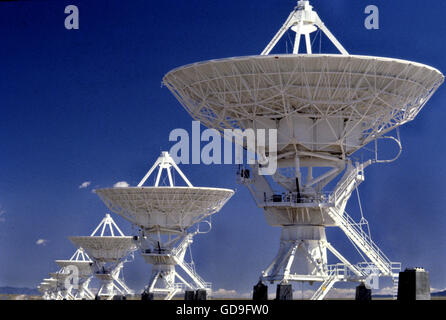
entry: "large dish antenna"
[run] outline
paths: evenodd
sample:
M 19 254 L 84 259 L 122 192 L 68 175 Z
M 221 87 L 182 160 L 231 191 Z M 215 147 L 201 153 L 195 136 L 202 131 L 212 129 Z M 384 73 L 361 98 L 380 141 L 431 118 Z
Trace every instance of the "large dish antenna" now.
M 162 81 L 192 117 L 210 128 L 215 128 L 221 132 L 225 129 L 277 129 L 278 139 L 277 152 L 269 153 L 267 147 L 265 154 L 271 160 L 276 160 L 279 170 L 269 178 L 259 174 L 258 166 L 239 170 L 238 181 L 248 187 L 258 206 L 263 209 L 268 223 L 282 228 L 279 252 L 272 262 L 261 274 L 261 280 L 286 286 L 290 282 L 321 282 L 319 289 L 314 292 L 312 299 L 319 300 L 324 298 L 337 281 L 364 281 L 371 275 L 392 277 L 396 289 L 401 263 L 392 263 L 373 241 L 366 230 L 368 225 L 363 217 L 358 223 L 345 212 L 347 202 L 351 195 L 364 180 L 364 169 L 374 162 L 385 162 L 374 159 L 360 163 L 352 161 L 351 155 L 373 141 L 385 137 L 392 130 L 414 119 L 444 80 L 442 73 L 429 66 L 405 60 L 378 57 L 350 55 L 329 30 L 307 1 L 299 1 L 297 6 L 277 33 L 260 55 L 206 61 L 179 67 L 166 74 Z M 327 241 L 325 229 L 330 226 L 339 227 L 353 243 L 365 261 L 353 265 Z M 311 35 L 317 29 L 321 29 L 341 54 L 313 54 L 311 47 Z M 296 33 L 293 54 L 269 54 L 289 29 Z M 306 54 L 301 54 L 300 45 L 301 36 L 305 36 Z M 334 191 L 326 190 L 328 184 L 338 178 Z M 331 253 L 338 263 L 328 264 L 327 252 Z M 279 186 L 273 188 L 270 178 Z M 401 140 L 394 138 L 400 148 Z

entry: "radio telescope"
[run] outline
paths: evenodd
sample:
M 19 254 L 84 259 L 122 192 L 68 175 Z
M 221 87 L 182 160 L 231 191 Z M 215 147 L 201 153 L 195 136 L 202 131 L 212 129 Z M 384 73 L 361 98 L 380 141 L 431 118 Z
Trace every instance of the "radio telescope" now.
M 321 286 L 313 294 L 312 299 L 323 299 L 337 281 L 365 281 L 372 270 L 376 276 L 392 277 L 396 287 L 401 263 L 392 263 L 372 240 L 367 230 L 367 221 L 363 218 L 357 223 L 345 211 L 348 199 L 364 180 L 364 169 L 372 163 L 391 162 L 378 159 L 376 150 L 374 159 L 363 162 L 353 162 L 352 155 L 369 143 L 381 139 L 392 139 L 402 151 L 400 139 L 387 133 L 414 119 L 444 80 L 442 73 L 427 65 L 397 59 L 367 56 L 350 55 L 323 23 L 308 1 L 299 1 L 297 6 L 261 55 L 206 61 L 177 68 L 165 75 L 163 82 L 193 118 L 221 132 L 225 129 L 277 129 L 277 152 L 268 152 L 269 143 L 264 150 L 258 149 L 259 155 L 277 161 L 279 170 L 268 179 L 258 173 L 258 166 L 241 170 L 238 180 L 248 187 L 258 206 L 263 209 L 268 224 L 282 228 L 279 253 L 261 274 L 261 280 L 286 285 L 290 282 L 321 282 Z M 364 259 L 362 263 L 352 264 L 326 240 L 326 227 L 339 227 L 359 251 Z M 341 54 L 312 54 L 311 34 L 317 30 L 326 36 Z M 296 33 L 293 54 L 270 54 L 274 47 L 290 29 Z M 331 253 L 340 263 L 328 264 L 327 251 Z M 300 39 L 305 37 L 306 53 L 302 53 Z M 332 191 L 327 190 L 330 182 L 336 185 Z
M 63 268 L 58 271 L 59 272 L 54 272 L 49 274 L 52 279 L 55 279 L 55 283 L 56 287 L 55 289 L 56 293 L 56 297 L 55 300 L 74 300 L 74 297 L 71 292 L 72 290 L 72 284 L 67 281 L 67 278 L 70 277 L 70 273 Z
M 48 279 L 44 279 L 37 288 L 42 294 L 42 298 L 45 300 L 50 300 L 51 298 L 51 284 L 45 280 L 47 280 Z
M 163 296 L 165 300 L 170 300 L 178 293 L 184 290 L 211 290 L 211 284 L 205 281 L 196 273 L 194 264 L 185 262 L 185 255 L 195 235 L 206 232 L 200 231 L 198 225 L 202 222 L 206 222 L 210 231 L 211 222 L 203 220 L 218 212 L 233 194 L 234 190 L 211 188 L 199 188 L 192 185 L 167 152 L 163 152 L 137 187 L 130 187 L 95 190 L 98 195 L 109 209 L 123 217 L 139 228 L 139 246 L 142 255 L 146 262 L 153 265 L 151 279 L 146 289 L 146 293 Z M 158 170 L 154 187 L 144 187 L 145 183 L 156 169 Z M 175 172 L 183 179 L 187 186 L 176 186 L 174 182 Z M 168 185 L 162 186 L 164 169 L 167 173 Z M 183 277 L 179 272 L 178 268 L 182 270 L 187 277 Z M 195 225 L 197 229 L 193 231 L 189 230 Z
M 75 277 L 77 277 L 76 288 L 76 292 L 74 296 L 73 295 L 74 299 L 82 300 L 85 299 L 94 299 L 95 295 L 90 291 L 88 287 L 92 277 L 93 262 L 88 256 L 86 252 L 80 247 L 73 255 L 69 260 L 56 260 L 57 265 L 68 272 L 73 272 Z
M 127 286 L 120 276 L 124 263 L 127 262 L 126 257 L 136 249 L 133 237 L 129 236 L 125 236 L 108 213 L 104 218 L 90 236 L 84 236 L 70 237 L 70 239 L 75 246 L 84 249 L 93 261 L 94 276 L 102 283 L 96 296 L 101 299 L 103 298 L 109 300 L 113 299 L 115 295 L 129 295 L 133 293 Z M 106 235 L 108 230 L 109 236 Z
M 42 282 L 39 290 L 43 291 L 43 298 L 46 300 L 53 300 L 57 299 L 58 294 L 57 291 L 57 280 L 52 278 L 47 278 L 42 281 Z

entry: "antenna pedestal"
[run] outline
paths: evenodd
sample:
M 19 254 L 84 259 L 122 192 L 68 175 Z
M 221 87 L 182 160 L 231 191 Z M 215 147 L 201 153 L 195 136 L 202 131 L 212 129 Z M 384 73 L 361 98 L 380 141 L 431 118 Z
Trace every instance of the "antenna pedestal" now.
M 196 272 L 193 264 L 185 262 L 185 257 L 187 250 L 193 241 L 193 238 L 198 232 L 186 234 L 185 236 L 178 236 L 172 240 L 163 242 L 154 239 L 154 235 L 141 237 L 145 242 L 139 246 L 142 248 L 142 255 L 146 262 L 152 265 L 152 273 L 149 284 L 146 288 L 146 293 L 151 293 L 155 295 L 163 296 L 165 300 L 170 300 L 177 294 L 186 290 L 206 290 L 208 295 L 211 293 L 211 283 L 205 282 Z M 179 269 L 188 277 L 182 277 L 178 271 Z M 174 236 L 171 233 L 170 237 Z
M 332 162 L 333 169 L 317 177 L 313 177 L 312 170 L 320 165 L 317 160 L 301 159 L 294 161 L 296 167 L 288 167 L 292 161 L 286 160 L 279 162 L 279 167 L 290 169 L 293 174 L 288 175 L 277 173 L 273 176 L 274 181 L 287 191 L 282 193 L 273 193 L 265 177 L 259 175 L 257 168 L 253 168 L 251 178 L 247 180 L 238 178 L 238 181 L 245 184 L 251 192 L 257 203 L 263 209 L 268 223 L 273 226 L 280 226 L 282 229 L 279 252 L 269 266 L 262 272 L 261 279 L 272 283 L 277 282 L 284 284 L 291 282 L 322 282 L 320 288 L 314 292 L 312 299 L 322 300 L 337 281 L 364 281 L 371 275 L 392 277 L 396 282 L 401 265 L 390 261 L 371 239 L 368 233 L 362 227 L 368 223 L 362 219 L 358 224 L 345 212 L 345 207 L 352 193 L 364 179 L 364 170 L 371 162 L 353 164 L 348 160 L 341 165 Z M 339 227 L 355 245 L 362 256 L 367 259 L 362 263 L 353 265 L 336 250 L 327 240 L 325 231 L 327 227 Z M 334 191 L 330 193 L 320 191 L 337 176 L 339 180 Z M 335 264 L 328 264 L 327 254 L 329 251 L 339 262 Z M 302 165 L 308 166 L 304 180 L 302 170 Z M 339 175 L 344 170 L 343 176 Z
M 102 283 L 98 291 L 97 296 L 101 298 L 105 298 L 107 300 L 111 300 L 117 295 L 130 295 L 134 292 L 128 288 L 121 279 L 120 276 L 123 267 L 123 263 L 119 263 L 119 264 L 108 269 L 105 267 L 99 267 L 95 273 L 95 277 Z
M 321 277 L 325 276 L 324 267 L 327 263 L 327 254 L 325 244 L 326 242 L 325 227 L 321 226 L 299 225 L 294 226 L 283 226 L 281 235 L 279 252 L 274 260 L 266 270 L 262 273 L 262 280 L 273 282 L 278 281 L 285 283 L 296 278 L 293 274 L 307 275 L 311 275 L 315 277 Z

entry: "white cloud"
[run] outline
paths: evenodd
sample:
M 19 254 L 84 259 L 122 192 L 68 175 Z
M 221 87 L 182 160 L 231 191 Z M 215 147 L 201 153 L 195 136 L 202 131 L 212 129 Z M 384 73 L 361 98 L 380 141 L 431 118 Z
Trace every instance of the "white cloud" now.
M 237 296 L 238 295 L 236 290 L 229 290 L 221 288 L 220 288 L 212 293 L 214 297 L 219 298 L 232 298 Z
M 7 212 L 4 210 L 3 209 L 0 205 L 0 222 L 4 222 L 5 221 L 4 214 Z
M 36 241 L 36 245 L 41 245 L 45 246 L 48 242 L 48 240 L 44 239 L 39 239 Z
M 221 298 L 232 299 L 236 298 L 243 299 L 251 299 L 252 297 L 252 293 L 240 293 L 233 289 L 227 289 L 221 288 L 217 290 L 212 292 L 212 296 L 216 298 Z
M 129 187 L 129 184 L 125 181 L 122 181 L 115 183 L 113 187 L 116 188 L 124 188 Z
M 393 295 L 393 291 L 394 291 L 393 287 L 389 287 L 391 286 L 387 287 L 384 287 L 374 291 L 372 291 L 373 294 L 378 295 Z
M 79 189 L 83 189 L 89 187 L 91 183 L 91 181 L 86 181 L 82 183 L 79 187 Z
M 331 291 L 327 294 L 327 298 L 338 299 L 345 299 L 347 298 L 354 299 L 356 294 L 356 288 L 334 288 L 330 290 Z

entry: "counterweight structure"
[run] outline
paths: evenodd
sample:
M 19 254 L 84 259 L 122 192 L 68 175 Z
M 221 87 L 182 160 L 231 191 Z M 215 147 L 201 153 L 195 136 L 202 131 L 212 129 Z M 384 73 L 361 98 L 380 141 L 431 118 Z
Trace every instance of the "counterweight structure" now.
M 258 206 L 263 209 L 268 224 L 282 228 L 279 253 L 261 274 L 261 280 L 285 284 L 291 281 L 322 283 L 311 299 L 323 299 L 337 281 L 364 281 L 371 275 L 391 277 L 397 286 L 400 263 L 393 263 L 372 240 L 369 233 L 365 231 L 366 220 L 354 221 L 344 210 L 352 194 L 364 180 L 364 169 L 370 164 L 383 161 L 376 158 L 363 162 L 352 161 L 352 154 L 377 139 L 392 139 L 402 149 L 399 137 L 389 136 L 389 132 L 414 119 L 445 79 L 440 71 L 426 65 L 397 59 L 367 56 L 350 55 L 323 23 L 308 1 L 298 1 L 298 5 L 261 55 L 206 61 L 177 68 L 165 75 L 163 82 L 193 118 L 210 128 L 214 128 L 222 132 L 226 129 L 277 129 L 277 152 L 269 152 L 271 145 L 253 150 L 261 157 L 277 161 L 278 171 L 269 177 L 260 174 L 257 166 L 239 171 L 238 181 L 247 186 Z M 339 227 L 359 251 L 364 261 L 357 264 L 351 263 L 326 239 L 326 227 Z M 311 46 L 311 34 L 319 29 L 328 38 L 341 54 L 313 54 Z M 290 29 L 296 33 L 293 54 L 270 54 L 277 43 Z M 339 261 L 334 264 L 328 264 L 328 251 Z M 301 37 L 305 37 L 306 53 L 301 53 Z M 333 191 L 327 190 L 330 183 L 335 186 Z
M 107 214 L 90 236 L 78 236 L 69 238 L 72 243 L 78 248 L 82 248 L 93 261 L 93 275 L 102 283 L 96 295 L 97 299 L 104 299 L 111 300 L 117 295 L 124 296 L 133 294 L 133 291 L 126 285 L 122 276 L 122 270 L 125 262 L 127 262 L 127 258 L 136 248 L 134 238 L 130 236 L 125 236 L 116 224 L 110 215 Z
M 206 188 L 194 187 L 179 168 L 168 152 L 163 152 L 141 181 L 137 187 L 113 188 L 96 190 L 96 192 L 108 208 L 137 226 L 139 230 L 138 242 L 141 253 L 146 262 L 152 265 L 152 276 L 146 289 L 146 293 L 160 296 L 167 300 L 171 299 L 177 294 L 186 290 L 205 290 L 211 294 L 211 284 L 202 279 L 196 271 L 193 261 L 186 262 L 185 257 L 195 235 L 208 232 L 212 224 L 206 219 L 220 210 L 233 194 L 233 190 L 216 188 Z M 144 185 L 152 174 L 157 171 L 154 186 L 146 187 Z M 175 186 L 175 176 L 176 172 L 186 184 L 186 186 Z M 206 232 L 200 231 L 199 224 L 206 225 Z M 167 185 L 163 185 L 163 181 L 167 181 Z

